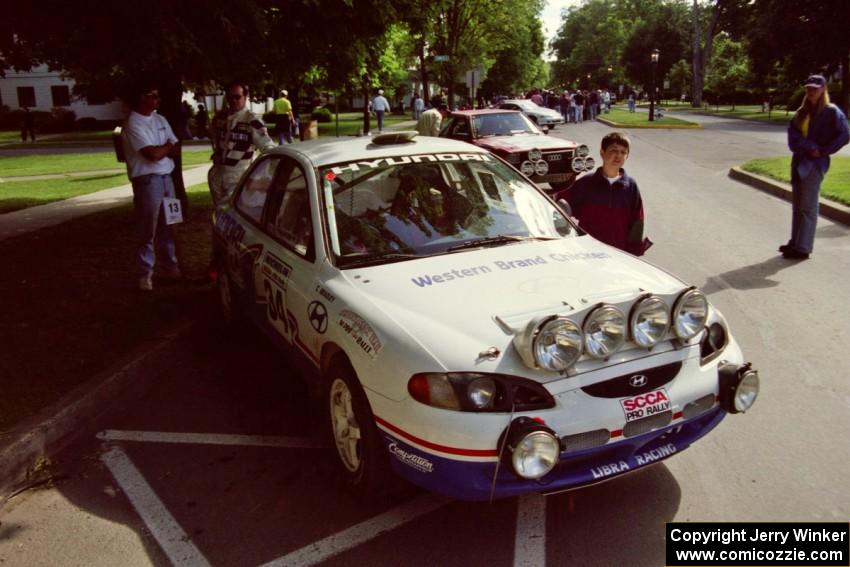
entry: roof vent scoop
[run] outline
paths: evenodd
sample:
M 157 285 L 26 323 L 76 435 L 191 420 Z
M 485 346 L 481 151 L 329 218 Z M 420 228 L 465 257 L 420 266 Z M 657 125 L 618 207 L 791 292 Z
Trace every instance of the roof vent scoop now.
M 372 137 L 372 143 L 378 145 L 389 145 L 413 142 L 418 133 L 417 131 L 396 131 L 394 132 L 382 133 Z

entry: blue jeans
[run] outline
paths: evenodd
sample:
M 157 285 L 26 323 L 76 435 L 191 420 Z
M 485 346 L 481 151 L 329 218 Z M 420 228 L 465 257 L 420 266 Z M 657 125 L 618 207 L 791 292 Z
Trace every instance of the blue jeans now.
M 584 106 L 582 105 L 578 105 L 574 107 L 575 113 L 575 122 L 577 123 L 581 123 L 583 122 L 583 118 Z
M 823 175 L 814 167 L 807 177 L 803 179 L 792 180 L 792 231 L 790 245 L 799 252 L 812 253 L 819 210 L 819 193 Z
M 175 198 L 175 192 L 171 175 L 145 175 L 131 179 L 135 211 L 138 249 L 137 250 L 137 266 L 140 277 L 149 277 L 153 275 L 157 252 L 164 261 L 166 269 L 171 272 L 178 269 L 175 245 L 171 228 L 165 222 L 163 206 L 163 197 Z
M 383 130 L 384 122 L 384 117 L 385 111 L 379 110 L 381 111 L 375 111 L 375 112 L 377 119 L 378 128 L 379 132 Z

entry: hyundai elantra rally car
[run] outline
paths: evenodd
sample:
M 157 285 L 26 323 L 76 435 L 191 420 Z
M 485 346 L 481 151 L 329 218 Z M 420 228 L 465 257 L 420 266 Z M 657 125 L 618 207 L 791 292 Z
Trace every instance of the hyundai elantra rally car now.
M 711 431 L 727 414 L 745 411 L 755 402 L 759 387 L 758 373 L 746 362 L 724 319 L 699 290 L 663 270 L 584 235 L 568 216 L 525 176 L 486 150 L 458 141 L 400 132 L 344 140 L 314 141 L 277 148 L 259 157 L 241 180 L 230 202 L 214 214 L 214 244 L 219 302 L 226 320 L 246 317 L 268 333 L 273 342 L 305 364 L 316 381 L 342 473 L 349 483 L 365 490 L 381 487 L 389 470 L 422 487 L 461 499 L 484 500 L 532 492 L 550 493 L 608 480 L 674 456 Z

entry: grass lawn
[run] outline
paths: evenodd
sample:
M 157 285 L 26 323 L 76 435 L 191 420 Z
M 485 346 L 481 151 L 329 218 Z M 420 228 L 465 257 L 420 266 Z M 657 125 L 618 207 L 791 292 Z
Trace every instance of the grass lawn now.
M 832 156 L 831 165 L 821 186 L 821 196 L 850 206 L 850 157 L 842 156 Z M 754 159 L 742 164 L 741 168 L 746 171 L 766 176 L 790 184 L 790 170 L 791 156 L 772 158 Z
M 123 169 L 125 165 L 117 161 L 113 152 L 97 152 L 95 153 L 75 153 L 46 155 L 42 154 L 36 154 L 21 156 L 0 156 L 0 178 L 7 177 L 71 173 L 75 172 Z M 209 162 L 210 152 L 204 151 L 184 151 L 182 157 L 184 166 Z
M 0 432 L 7 431 L 15 424 L 53 403 L 79 385 L 123 359 L 183 317 L 209 313 L 213 308 L 213 288 L 205 278 L 211 254 L 210 218 L 212 207 L 206 183 L 188 188 L 191 203 L 187 222 L 179 225 L 176 237 L 181 268 L 189 280 L 166 285 L 155 280 L 155 290 L 151 293 L 138 292 L 135 287 L 133 211 L 129 205 L 80 218 L 32 233 L 0 241 L 0 256 L 4 265 L 14 268 L 0 271 L 0 293 L 4 299 L 0 327 L 0 342 L 6 355 L 0 358 L 0 383 L 4 392 L 0 399 Z
M 701 128 L 699 124 L 672 117 L 666 114 L 661 118 L 651 122 L 648 119 L 648 114 L 639 112 L 630 113 L 626 110 L 616 107 L 612 107 L 611 112 L 600 114 L 599 118 L 612 122 L 614 127 L 633 128 L 633 127 L 644 128 Z
M 358 131 L 362 126 L 362 112 L 348 112 L 339 114 L 339 136 L 346 136 L 356 135 Z M 335 115 L 330 123 L 318 123 L 319 137 L 332 137 L 336 136 L 336 125 Z M 385 127 L 401 122 L 413 120 L 409 114 L 403 115 L 385 115 Z M 374 117 L 370 117 L 370 130 L 377 131 L 377 119 Z
M 47 179 L 11 181 L 0 184 L 0 214 L 70 198 L 129 183 L 126 173 L 107 173 L 83 177 L 67 177 Z M 184 164 L 184 168 L 189 167 L 194 164 Z

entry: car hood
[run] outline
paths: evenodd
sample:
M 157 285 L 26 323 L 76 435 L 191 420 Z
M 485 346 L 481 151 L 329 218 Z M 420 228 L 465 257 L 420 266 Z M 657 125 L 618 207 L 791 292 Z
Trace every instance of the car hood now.
M 513 152 L 526 151 L 536 148 L 543 150 L 554 149 L 574 149 L 579 145 L 575 142 L 553 137 L 543 134 L 532 134 L 528 135 L 503 136 L 488 138 L 482 138 L 475 141 L 476 145 L 498 153 L 501 152 Z
M 587 236 L 548 241 L 532 241 L 359 269 L 343 271 L 351 286 L 360 290 L 374 307 L 442 361 L 453 358 L 452 352 L 462 350 L 467 361 L 470 350 L 495 345 L 501 348 L 511 339 L 510 329 L 518 330 L 534 317 L 567 310 L 579 311 L 593 304 L 613 298 L 636 297 L 642 293 L 673 294 L 685 287 L 683 282 L 663 270 Z

